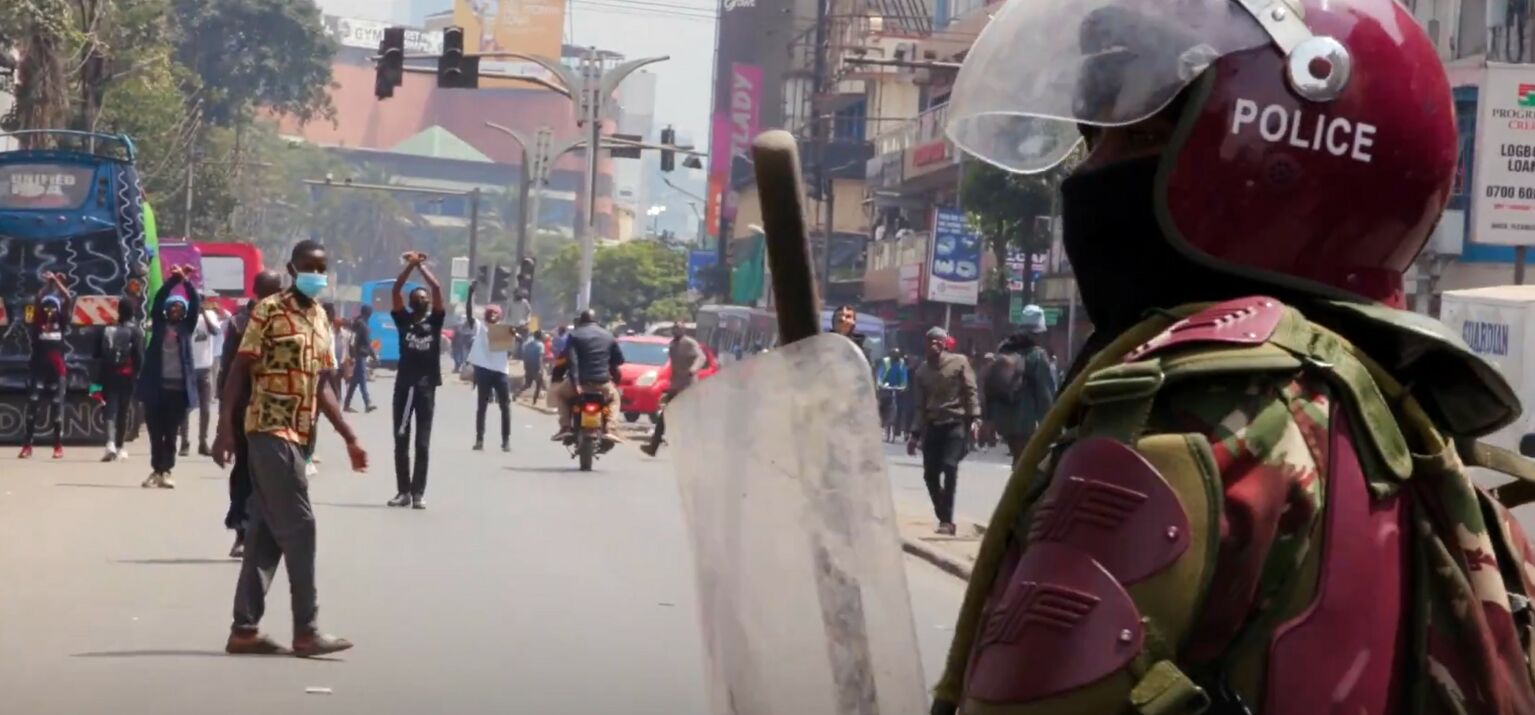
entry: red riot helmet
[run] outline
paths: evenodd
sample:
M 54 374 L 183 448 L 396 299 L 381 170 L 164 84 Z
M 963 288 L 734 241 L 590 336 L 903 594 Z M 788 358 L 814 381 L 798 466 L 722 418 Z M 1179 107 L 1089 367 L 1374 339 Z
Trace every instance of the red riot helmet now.
M 1160 159 L 1154 191 L 1161 233 L 1181 254 L 1222 272 L 1330 297 L 1363 297 L 1399 307 L 1403 301 L 1402 276 L 1431 234 L 1449 196 L 1457 155 L 1457 131 L 1447 76 L 1433 46 L 1412 15 L 1394 0 L 1010 0 L 979 37 L 959 75 L 951 98 L 949 136 L 963 149 L 1001 168 L 1022 173 L 1040 172 L 1062 162 L 1081 141 L 1081 128 L 1130 126 L 1178 105 L 1177 129 Z

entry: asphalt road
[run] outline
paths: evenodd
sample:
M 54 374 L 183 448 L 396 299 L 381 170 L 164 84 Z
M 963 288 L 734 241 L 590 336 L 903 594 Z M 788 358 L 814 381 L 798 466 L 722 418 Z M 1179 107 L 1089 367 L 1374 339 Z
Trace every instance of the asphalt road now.
M 227 496 L 225 475 L 204 457 L 182 460 L 174 492 L 138 488 L 148 471 L 145 440 L 133 444 L 129 463 L 100 464 L 97 450 L 72 450 L 64 461 L 0 459 L 0 712 L 34 715 L 118 713 L 624 713 L 704 714 L 704 688 L 692 573 L 669 454 L 651 461 L 627 445 L 600 461 L 596 472 L 581 475 L 562 448 L 547 441 L 553 418 L 518 407 L 513 410 L 513 453 L 472 452 L 472 400 L 468 387 L 450 383 L 439 394 L 428 511 L 392 510 L 382 505 L 394 493 L 388 412 L 353 416 L 374 463 L 365 476 L 346 471 L 341 446 L 328 429 L 320 437 L 321 474 L 311 482 L 320 530 L 319 580 L 322 628 L 355 641 L 358 647 L 330 661 L 224 656 L 237 563 L 225 557 L 231 537 L 221 524 Z M 908 576 L 927 678 L 937 678 L 964 584 L 909 557 Z M 961 478 L 961 512 L 984 517 L 982 484 L 1006 478 L 1003 467 L 967 467 Z M 264 627 L 280 641 L 291 637 L 285 575 L 277 576 Z M 898 493 L 925 499 L 919 471 L 909 465 L 892 468 Z M 388 376 L 374 390 L 387 400 Z

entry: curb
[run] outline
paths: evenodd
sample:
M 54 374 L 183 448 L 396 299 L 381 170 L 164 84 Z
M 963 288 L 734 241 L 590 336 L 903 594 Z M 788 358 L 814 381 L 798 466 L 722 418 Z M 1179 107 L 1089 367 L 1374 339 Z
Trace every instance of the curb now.
M 903 550 L 907 553 L 928 562 L 943 571 L 962 580 L 966 581 L 970 579 L 974 565 L 952 555 L 943 552 L 921 540 L 903 536 L 901 538 Z
M 519 401 L 515 401 L 515 404 L 524 408 L 547 415 L 554 415 L 556 411 L 552 408 L 545 407 L 540 405 L 536 405 Z

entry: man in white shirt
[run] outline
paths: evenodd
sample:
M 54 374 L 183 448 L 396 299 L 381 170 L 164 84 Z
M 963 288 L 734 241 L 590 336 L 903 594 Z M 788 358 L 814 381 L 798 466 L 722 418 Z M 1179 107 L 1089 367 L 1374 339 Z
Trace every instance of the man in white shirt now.
M 192 352 L 193 366 L 198 389 L 199 437 L 198 454 L 211 457 L 208 437 L 210 418 L 210 405 L 213 397 L 212 374 L 222 342 L 223 319 L 213 306 L 203 309 L 193 333 Z M 189 434 L 190 411 L 180 425 L 180 456 L 188 456 L 190 451 Z
M 510 391 L 509 370 L 509 351 L 494 351 L 489 348 L 488 326 L 498 324 L 502 317 L 500 306 L 492 305 L 484 307 L 484 320 L 476 320 L 473 311 L 473 300 L 478 283 L 471 283 L 466 302 L 466 324 L 474 330 L 467 362 L 473 366 L 474 382 L 477 392 L 476 437 L 473 449 L 477 451 L 483 450 L 486 411 L 490 399 L 494 395 L 501 413 L 501 424 L 502 452 L 509 452 L 510 420 L 509 395 Z

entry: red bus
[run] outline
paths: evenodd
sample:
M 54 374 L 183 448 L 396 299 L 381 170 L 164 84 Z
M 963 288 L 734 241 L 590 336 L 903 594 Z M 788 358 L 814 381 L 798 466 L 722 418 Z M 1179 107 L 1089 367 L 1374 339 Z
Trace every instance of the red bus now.
M 253 283 L 256 275 L 263 270 L 263 262 L 260 250 L 250 243 L 231 243 L 197 242 L 196 246 L 201 254 L 203 284 L 206 299 L 214 300 L 231 312 L 236 311 L 253 296 Z

